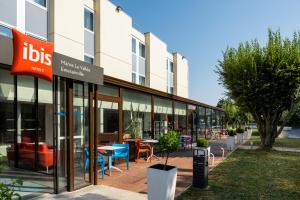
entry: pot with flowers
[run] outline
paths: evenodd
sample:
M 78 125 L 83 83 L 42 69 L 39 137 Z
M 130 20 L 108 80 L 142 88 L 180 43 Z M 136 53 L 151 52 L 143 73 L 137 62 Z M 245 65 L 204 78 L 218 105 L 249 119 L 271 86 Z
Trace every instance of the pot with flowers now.
M 157 164 L 150 166 L 147 170 L 147 174 L 148 196 L 148 200 L 173 200 L 175 196 L 176 183 L 177 177 L 177 167 L 168 165 L 168 160 L 170 153 L 176 151 L 179 145 L 179 136 L 177 132 L 173 131 L 169 131 L 168 133 L 160 137 L 158 145 L 162 153 L 166 154 L 166 160 L 164 164 Z

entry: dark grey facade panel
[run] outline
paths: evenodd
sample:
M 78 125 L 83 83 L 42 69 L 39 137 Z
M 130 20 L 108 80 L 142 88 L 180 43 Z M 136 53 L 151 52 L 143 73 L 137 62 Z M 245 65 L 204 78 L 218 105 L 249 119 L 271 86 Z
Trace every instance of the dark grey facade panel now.
M 84 52 L 88 54 L 89 55 L 94 56 L 94 34 L 86 30 L 84 32 Z
M 17 0 L 0 0 L 0 21 L 1 21 L 10 25 L 15 26 L 17 25 Z
M 3 37 L 5 36 L 0 35 L 0 63 L 8 65 L 12 65 L 13 55 L 13 43 L 11 38 Z
M 25 26 L 26 32 L 29 32 L 47 39 L 47 24 L 48 20 L 47 19 L 47 14 L 48 16 L 47 10 L 44 9 L 32 4 L 32 3 L 26 1 L 25 10 Z

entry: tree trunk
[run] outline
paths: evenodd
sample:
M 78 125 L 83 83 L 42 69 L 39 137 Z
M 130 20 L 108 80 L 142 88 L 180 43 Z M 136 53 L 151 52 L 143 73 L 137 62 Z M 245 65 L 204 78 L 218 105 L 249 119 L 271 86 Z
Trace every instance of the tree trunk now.
M 269 150 L 272 148 L 275 141 L 275 139 L 277 135 L 277 123 L 276 119 L 275 121 L 271 119 L 266 119 L 258 123 L 258 129 L 260 133 L 261 143 L 261 148 L 265 150 Z

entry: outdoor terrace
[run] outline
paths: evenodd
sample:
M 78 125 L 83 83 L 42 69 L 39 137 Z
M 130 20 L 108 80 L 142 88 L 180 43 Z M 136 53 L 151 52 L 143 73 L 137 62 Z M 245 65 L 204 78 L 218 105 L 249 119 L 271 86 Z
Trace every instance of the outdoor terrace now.
M 130 162 L 129 166 L 129 170 L 127 170 L 124 161 L 115 165 L 124 171 L 121 173 L 117 171 L 113 170 L 111 176 L 109 176 L 105 173 L 104 179 L 100 178 L 98 182 L 101 185 L 105 185 L 117 188 L 131 191 L 141 193 L 147 193 L 147 168 L 152 165 L 165 162 L 165 158 L 159 157 L 159 160 L 153 158 L 151 162 L 147 162 L 142 158 L 135 162 Z M 182 149 L 177 152 L 172 153 L 167 164 L 171 165 L 176 166 L 178 170 L 177 182 L 176 187 L 176 195 L 177 195 L 186 190 L 192 183 L 192 172 L 193 168 L 192 164 L 193 160 L 192 156 L 193 154 L 191 149 Z M 220 163 L 224 159 L 222 156 L 223 152 L 221 148 L 225 148 L 224 154 L 225 158 L 228 153 L 226 150 L 226 137 L 218 140 L 210 140 L 211 152 L 215 155 L 214 164 L 212 157 L 209 161 L 209 165 L 210 169 Z

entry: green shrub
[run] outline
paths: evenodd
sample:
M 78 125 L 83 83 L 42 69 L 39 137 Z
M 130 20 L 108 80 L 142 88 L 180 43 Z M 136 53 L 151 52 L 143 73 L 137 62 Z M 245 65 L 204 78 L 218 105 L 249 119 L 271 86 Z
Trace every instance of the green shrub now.
M 208 140 L 207 140 L 203 138 L 198 138 L 197 141 L 197 147 L 203 147 L 207 148 L 208 146 Z
M 228 135 L 231 136 L 235 136 L 236 134 L 236 129 L 228 129 L 230 130 L 226 130 L 228 131 Z
M 244 129 L 240 127 L 236 129 L 236 132 L 239 133 L 244 133 Z
M 260 136 L 259 132 L 257 130 L 253 130 L 252 132 L 252 136 Z

